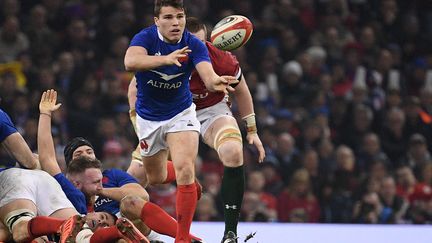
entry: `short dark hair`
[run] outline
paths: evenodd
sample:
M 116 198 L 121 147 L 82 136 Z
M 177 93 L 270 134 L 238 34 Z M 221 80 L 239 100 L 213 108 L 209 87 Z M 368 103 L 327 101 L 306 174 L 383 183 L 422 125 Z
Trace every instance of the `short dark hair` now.
M 161 8 L 163 7 L 170 6 L 177 9 L 184 9 L 183 0 L 155 0 L 154 5 L 154 16 L 159 16 Z
M 72 161 L 73 156 L 73 152 L 78 148 L 86 145 L 94 149 L 91 143 L 86 139 L 82 137 L 75 137 L 66 145 L 64 149 L 64 153 L 65 161 L 67 165 Z
M 187 17 L 186 22 L 186 29 L 191 32 L 194 33 L 199 32 L 197 31 L 204 30 L 206 33 L 206 27 L 204 23 L 197 18 L 195 17 Z
M 70 161 L 68 168 L 67 166 L 67 174 L 72 175 L 78 174 L 86 171 L 86 169 L 96 168 L 97 169 L 102 169 L 102 162 L 97 159 L 87 158 L 89 157 L 84 156 L 80 156 Z

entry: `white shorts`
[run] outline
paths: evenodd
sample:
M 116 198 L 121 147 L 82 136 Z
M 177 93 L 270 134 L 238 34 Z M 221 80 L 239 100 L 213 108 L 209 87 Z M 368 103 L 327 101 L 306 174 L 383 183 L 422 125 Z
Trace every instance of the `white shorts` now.
M 17 199 L 26 199 L 32 201 L 36 206 L 38 211 L 36 215 L 45 216 L 49 216 L 56 211 L 65 208 L 75 208 L 67 198 L 61 187 L 54 178 L 44 171 L 38 170 L 31 170 L 15 168 L 11 168 L 0 172 L 0 207 L 1 207 Z
M 171 133 L 183 131 L 193 131 L 200 132 L 200 124 L 196 116 L 195 106 L 196 105 L 192 103 L 190 107 L 186 109 L 172 118 L 168 120 L 160 121 L 154 121 L 146 120 L 142 118 L 137 114 L 137 130 L 139 141 L 140 147 L 140 151 L 142 156 L 151 156 L 164 149 L 167 149 L 168 147 L 166 143 L 166 134 Z
M 201 136 L 204 136 L 206 132 L 213 122 L 218 119 L 218 118 L 227 116 L 233 118 L 231 119 L 235 119 L 232 114 L 231 110 L 225 99 L 220 102 L 214 105 L 197 111 L 197 117 L 199 121 L 201 124 L 201 128 L 200 132 Z

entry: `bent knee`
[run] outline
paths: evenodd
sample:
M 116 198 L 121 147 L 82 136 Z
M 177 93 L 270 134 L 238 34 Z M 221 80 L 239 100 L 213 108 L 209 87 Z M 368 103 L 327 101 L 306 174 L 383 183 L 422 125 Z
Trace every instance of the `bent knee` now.
M 132 195 L 128 195 L 121 200 L 120 205 L 120 210 L 123 215 L 132 220 L 139 219 L 140 217 L 141 211 L 143 207 L 147 201 L 140 197 Z
M 234 141 L 228 141 L 220 145 L 218 153 L 221 160 L 224 165 L 224 166 L 233 167 L 237 167 L 242 165 L 243 163 L 243 153 L 242 144 L 239 143 Z
M 163 184 L 164 180 L 163 182 L 163 176 L 155 174 L 153 174 L 149 173 L 148 175 L 147 173 L 147 183 L 151 185 L 154 185 Z

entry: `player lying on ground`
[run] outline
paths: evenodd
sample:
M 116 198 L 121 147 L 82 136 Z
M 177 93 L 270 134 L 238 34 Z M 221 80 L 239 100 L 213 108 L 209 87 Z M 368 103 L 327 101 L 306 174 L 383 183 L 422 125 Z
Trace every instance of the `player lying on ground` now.
M 65 147 L 65 157 L 68 167 L 66 176 L 62 174 L 59 166 L 56 160 L 53 141 L 51 133 L 51 113 L 59 108 L 61 104 L 56 104 L 57 100 L 57 93 L 53 90 L 47 90 L 42 96 L 40 104 L 40 109 L 41 115 L 39 120 L 38 141 L 38 146 L 42 168 L 59 181 L 70 200 L 83 214 L 89 209 L 99 211 L 105 211 L 119 215 L 119 203 L 126 195 L 134 195 L 144 199 L 146 206 L 142 208 L 141 219 L 147 226 L 159 233 L 175 237 L 177 226 L 177 222 L 159 207 L 148 201 L 148 193 L 130 175 L 120 170 L 114 169 L 101 171 L 101 165 L 100 161 L 96 159 L 93 148 L 90 142 L 82 138 L 75 138 Z M 190 236 L 198 242 L 199 238 Z

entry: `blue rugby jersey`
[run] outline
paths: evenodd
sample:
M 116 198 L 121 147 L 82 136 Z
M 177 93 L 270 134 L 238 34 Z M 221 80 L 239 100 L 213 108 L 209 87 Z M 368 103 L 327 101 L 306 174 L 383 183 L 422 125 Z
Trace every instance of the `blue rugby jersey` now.
M 205 45 L 201 41 L 186 30 L 184 32 L 180 41 L 174 44 L 168 43 L 164 41 L 156 26 L 154 25 L 144 29 L 133 37 L 129 46 L 141 46 L 147 50 L 148 55 L 167 55 L 186 46 L 192 51 L 185 60 L 180 61 L 182 65 L 181 68 L 175 65 L 163 66 L 152 70 L 136 72 L 137 86 L 137 94 L 136 111 L 139 116 L 147 120 L 156 121 L 168 120 L 189 107 L 192 103 L 192 95 L 189 89 L 189 80 L 195 65 L 203 61 L 210 62 L 208 51 Z
M 1 143 L 9 136 L 14 133 L 18 132 L 16 128 L 8 115 L 8 114 L 1 109 L 0 110 L 0 143 Z M 0 172 L 6 169 L 4 168 L 0 168 Z
M 4 140 L 10 135 L 16 132 L 18 132 L 7 113 L 0 109 L 0 144 Z
M 71 202 L 80 214 L 87 214 L 88 211 L 86 198 L 84 194 L 78 189 L 66 178 L 64 174 L 60 173 L 53 177 L 58 181 L 66 195 Z M 103 175 L 102 184 L 104 188 L 120 187 L 129 183 L 138 183 L 137 180 L 127 173 L 121 170 L 115 169 L 111 169 L 103 171 Z M 106 212 L 110 213 L 114 215 L 118 215 L 119 211 L 119 202 L 103 197 L 97 197 L 94 206 L 94 212 Z
M 87 214 L 87 204 L 85 195 L 70 182 L 63 173 L 60 173 L 54 176 L 54 177 L 60 185 L 65 194 L 70 201 L 78 212 L 81 214 Z
M 111 188 L 120 187 L 127 184 L 132 183 L 138 183 L 136 179 L 127 173 L 121 170 L 117 169 L 110 169 L 102 172 L 103 176 L 102 183 L 104 188 Z M 119 216 L 120 207 L 119 202 L 105 197 L 98 197 L 95 202 L 94 207 L 95 212 L 108 212 L 115 215 Z

